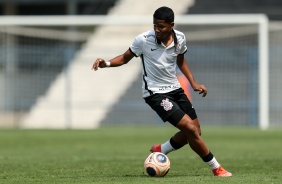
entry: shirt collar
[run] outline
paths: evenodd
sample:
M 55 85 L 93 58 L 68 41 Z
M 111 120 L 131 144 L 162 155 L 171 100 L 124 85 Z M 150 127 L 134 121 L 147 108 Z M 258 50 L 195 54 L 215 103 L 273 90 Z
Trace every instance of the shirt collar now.
M 172 31 L 174 39 L 173 42 L 174 40 L 174 46 L 176 47 L 178 43 L 175 31 L 174 30 L 173 28 Z M 155 39 L 157 40 L 155 40 L 157 44 L 161 45 L 159 44 L 161 44 L 161 40 L 160 40 L 156 38 Z

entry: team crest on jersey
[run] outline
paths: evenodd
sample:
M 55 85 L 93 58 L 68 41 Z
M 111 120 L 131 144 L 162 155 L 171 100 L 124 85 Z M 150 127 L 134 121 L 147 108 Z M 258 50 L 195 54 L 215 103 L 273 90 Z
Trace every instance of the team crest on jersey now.
M 176 43 L 175 48 L 174 54 L 178 55 L 180 52 L 180 48 L 181 50 L 180 45 L 181 44 L 177 44 Z
M 160 105 L 163 106 L 164 110 L 168 111 L 172 109 L 173 105 L 169 100 L 168 98 L 164 99 L 163 99 Z

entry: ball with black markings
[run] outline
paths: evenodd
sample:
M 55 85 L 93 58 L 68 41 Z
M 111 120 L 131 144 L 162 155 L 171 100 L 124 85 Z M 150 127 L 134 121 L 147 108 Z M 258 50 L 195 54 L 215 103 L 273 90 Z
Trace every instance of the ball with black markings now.
M 169 172 L 170 168 L 170 161 L 168 157 L 164 154 L 160 152 L 153 152 L 155 153 L 151 153 L 145 160 L 144 164 L 144 168 L 146 172 L 149 176 L 156 177 L 162 177 L 166 175 Z

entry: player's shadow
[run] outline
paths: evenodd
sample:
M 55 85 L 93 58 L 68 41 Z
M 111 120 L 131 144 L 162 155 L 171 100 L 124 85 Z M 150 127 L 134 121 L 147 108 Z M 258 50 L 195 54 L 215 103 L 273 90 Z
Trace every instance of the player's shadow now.
M 132 178 L 130 177 L 134 178 L 138 177 L 147 178 L 153 178 L 145 173 L 141 173 L 143 174 L 127 174 L 123 175 L 123 177 L 127 177 Z M 167 178 L 179 177 L 183 177 L 188 176 L 187 174 L 183 173 L 174 173 L 170 175 L 169 174 L 165 176 Z M 191 176 L 198 177 L 199 175 L 199 177 L 202 175 L 198 174 L 193 174 L 195 175 L 189 175 Z M 159 178 L 163 178 L 164 177 L 159 177 Z

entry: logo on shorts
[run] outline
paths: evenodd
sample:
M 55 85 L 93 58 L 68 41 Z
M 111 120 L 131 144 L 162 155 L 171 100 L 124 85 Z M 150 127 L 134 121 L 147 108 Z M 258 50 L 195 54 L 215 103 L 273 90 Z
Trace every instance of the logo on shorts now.
M 165 108 L 163 109 L 167 111 L 172 109 L 173 105 L 169 100 L 168 98 L 164 99 L 163 99 L 161 104 L 159 104 Z

